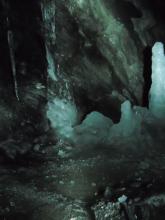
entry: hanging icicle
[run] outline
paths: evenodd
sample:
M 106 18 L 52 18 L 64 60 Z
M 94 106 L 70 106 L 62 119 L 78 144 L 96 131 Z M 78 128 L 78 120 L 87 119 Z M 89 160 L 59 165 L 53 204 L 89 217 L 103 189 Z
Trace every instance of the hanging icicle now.
M 8 43 L 9 51 L 10 56 L 11 64 L 13 79 L 15 95 L 18 101 L 19 101 L 18 88 L 16 73 L 16 66 L 15 61 L 14 46 L 13 37 L 13 33 L 11 29 L 10 21 L 9 16 L 10 18 L 9 2 L 5 0 L 2 0 L 2 5 L 4 9 L 6 22 L 7 30 L 7 39 Z
M 41 8 L 43 23 L 44 33 L 45 45 L 47 64 L 48 64 L 47 71 L 48 75 L 53 81 L 57 81 L 58 80 L 57 78 L 55 64 L 53 56 L 53 50 L 51 50 L 52 46 L 54 47 L 55 45 L 56 36 L 55 29 L 55 13 L 56 11 L 55 2 L 54 0 L 48 1 L 43 0 L 42 2 L 41 0 Z
M 15 95 L 18 101 L 20 100 L 18 93 L 18 86 L 16 74 L 16 66 L 15 62 L 14 47 L 13 38 L 13 34 L 11 30 L 8 30 L 7 33 L 8 44 L 9 48 L 10 56 L 11 64 L 13 79 L 14 87 Z

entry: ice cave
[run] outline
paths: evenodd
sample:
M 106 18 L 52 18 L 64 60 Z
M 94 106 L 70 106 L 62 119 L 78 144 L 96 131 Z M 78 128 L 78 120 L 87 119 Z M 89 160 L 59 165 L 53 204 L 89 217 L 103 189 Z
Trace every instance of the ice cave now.
M 161 0 L 20 0 L 0 0 L 0 137 L 0 220 L 149 220 L 165 220 L 165 215 L 165 47 L 165 1 Z

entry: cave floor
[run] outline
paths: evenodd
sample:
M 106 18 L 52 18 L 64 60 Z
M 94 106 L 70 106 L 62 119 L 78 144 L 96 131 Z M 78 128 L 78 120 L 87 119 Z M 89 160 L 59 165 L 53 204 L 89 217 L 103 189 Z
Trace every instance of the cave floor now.
M 56 219 L 60 220 L 67 219 L 108 219 L 106 218 L 95 218 L 94 213 L 91 208 L 101 201 L 117 202 L 117 199 L 123 195 L 128 197 L 130 207 L 138 205 L 151 208 L 148 204 L 148 199 L 157 196 L 157 203 L 161 203 L 164 208 L 165 200 L 162 200 L 165 180 L 161 175 L 150 172 L 150 161 L 152 158 L 152 164 L 157 173 L 157 166 L 161 166 L 161 172 L 165 168 L 164 155 L 155 158 L 143 157 L 143 155 L 137 155 L 136 161 L 131 154 L 119 154 L 117 150 L 112 150 L 113 148 L 102 146 L 102 148 L 96 147 L 95 150 L 89 148 L 84 151 L 78 151 L 74 148 L 70 146 L 57 145 L 43 148 L 41 151 L 34 151 L 27 155 L 23 158 L 11 161 L 7 164 L 1 163 L 0 168 L 0 219 L 32 219 L 37 220 L 42 219 L 47 220 Z M 153 214 L 157 218 L 147 218 L 150 219 L 165 219 L 157 216 L 157 212 L 161 213 L 159 209 L 155 212 L 155 208 Z M 158 201 L 160 196 L 162 202 Z M 107 194 L 106 189 L 110 189 Z M 161 216 L 164 216 L 164 212 Z

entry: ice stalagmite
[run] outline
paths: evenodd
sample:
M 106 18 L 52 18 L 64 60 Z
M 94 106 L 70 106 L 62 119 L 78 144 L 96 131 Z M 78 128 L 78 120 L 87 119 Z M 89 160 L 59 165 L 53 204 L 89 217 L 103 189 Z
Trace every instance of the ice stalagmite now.
M 150 91 L 149 108 L 152 113 L 157 117 L 161 119 L 165 118 L 165 60 L 164 47 L 162 43 L 160 42 L 156 42 L 152 49 L 152 83 Z
M 121 106 L 121 118 L 119 123 L 113 125 L 110 131 L 110 135 L 109 137 L 110 141 L 113 137 L 128 137 L 132 135 L 135 133 L 139 126 L 139 123 L 136 118 L 132 109 L 130 101 L 126 100 Z
M 121 106 L 121 112 L 120 127 L 122 131 L 123 132 L 121 132 L 123 136 L 128 136 L 132 134 L 133 128 L 134 127 L 133 124 L 133 114 L 131 105 L 130 100 L 129 102 L 128 100 L 124 102 Z

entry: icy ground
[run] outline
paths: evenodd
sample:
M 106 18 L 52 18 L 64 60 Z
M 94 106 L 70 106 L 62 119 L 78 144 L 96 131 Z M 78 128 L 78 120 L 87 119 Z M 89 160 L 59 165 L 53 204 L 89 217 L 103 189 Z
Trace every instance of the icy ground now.
M 63 110 L 59 111 L 60 105 L 56 106 L 61 115 L 57 118 L 65 124 L 54 126 L 52 137 L 57 129 L 57 141 L 50 140 L 50 135 L 46 134 L 39 137 L 33 142 L 29 152 L 24 152 L 23 147 L 26 143 L 21 142 L 22 148 L 22 152 L 14 141 L 5 142 L 1 149 L 9 160 L 9 164 L 3 163 L 3 157 L 1 158 L 0 181 L 0 215 L 1 219 L 11 220 L 15 219 L 40 220 L 104 220 L 108 219 L 117 220 L 133 220 L 137 219 L 144 220 L 163 220 L 165 215 L 164 211 L 165 203 L 164 195 L 165 173 L 165 152 L 164 148 L 165 138 L 164 134 L 165 130 L 165 125 L 164 121 L 157 118 L 146 108 L 131 106 L 127 100 L 122 106 L 122 115 L 119 123 L 115 124 L 108 118 L 98 112 L 92 112 L 78 125 L 75 124 L 76 114 L 75 108 L 70 104 L 62 102 Z M 61 117 L 65 112 L 65 106 L 72 108 L 67 111 L 71 117 Z M 120 197 L 128 199 L 122 204 L 118 203 Z M 11 155 L 11 146 L 13 150 Z

